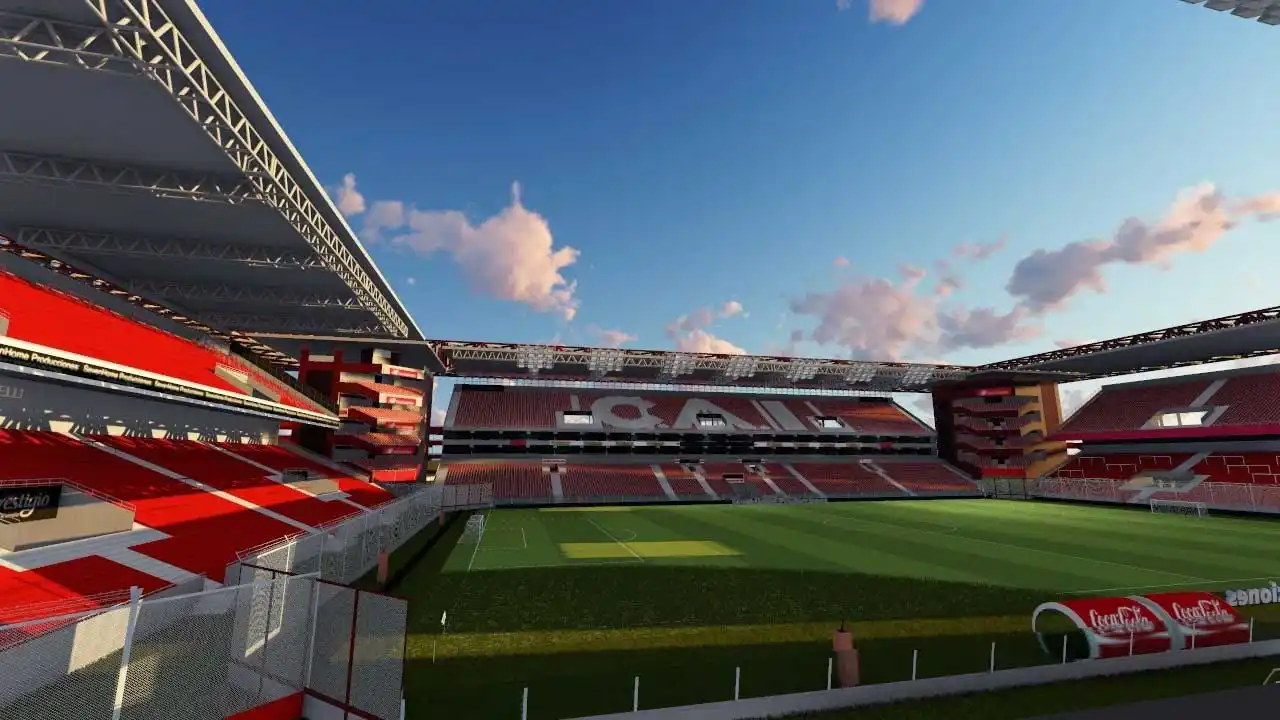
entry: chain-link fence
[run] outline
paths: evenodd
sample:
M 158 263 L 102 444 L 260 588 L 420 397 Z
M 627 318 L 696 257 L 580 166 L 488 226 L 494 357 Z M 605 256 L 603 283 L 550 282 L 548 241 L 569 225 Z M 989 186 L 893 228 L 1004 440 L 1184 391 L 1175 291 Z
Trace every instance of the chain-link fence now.
M 1026 496 L 1127 504 L 1144 504 L 1150 499 L 1202 502 L 1211 509 L 1280 514 L 1280 486 L 1239 483 L 1224 483 L 1202 482 L 1184 492 L 1168 488 L 1151 488 L 1133 485 L 1129 480 L 1073 478 L 1043 478 L 1026 482 Z
M 0 653 L 0 716 L 8 720 L 52 720 L 56 718 L 105 718 L 128 720 L 218 720 L 313 688 L 339 707 L 353 707 L 381 720 L 397 720 L 400 711 L 407 604 L 404 600 L 325 583 L 313 576 L 292 576 L 265 568 L 240 567 L 247 583 L 182 596 L 143 600 L 136 590 L 129 603 L 53 625 L 48 619 L 27 625 L 33 634 Z
M 318 572 L 323 580 L 345 584 L 353 582 L 377 567 L 379 555 L 394 551 L 423 529 L 443 511 L 489 507 L 493 505 L 491 485 L 472 485 L 452 486 L 430 485 L 415 492 L 312 533 L 290 537 L 262 547 L 240 553 L 238 561 L 228 566 L 227 577 L 231 582 L 240 577 L 239 565 L 243 564 L 300 575 Z

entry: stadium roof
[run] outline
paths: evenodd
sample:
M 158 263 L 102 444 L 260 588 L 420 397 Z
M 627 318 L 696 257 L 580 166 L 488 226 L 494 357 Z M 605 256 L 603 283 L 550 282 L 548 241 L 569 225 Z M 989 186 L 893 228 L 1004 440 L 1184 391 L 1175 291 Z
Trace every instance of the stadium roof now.
M 429 341 L 437 356 L 445 363 L 447 375 L 478 378 L 538 378 L 550 380 L 584 380 L 625 382 L 837 390 L 869 390 L 891 392 L 921 392 L 937 381 L 962 378 L 973 369 L 961 366 L 744 355 L 722 355 L 661 351 L 448 341 Z
M 82 271 L 215 328 L 229 331 L 338 333 L 365 336 L 421 338 L 421 332 L 194 3 L 181 0 L 0 0 L 0 84 L 10 101 L 0 113 L 0 232 L 18 247 L 71 264 Z
M 1230 11 L 1232 15 L 1247 19 L 1253 19 L 1268 25 L 1280 25 L 1280 0 L 1184 0 L 1184 2 L 1203 6 L 1216 11 Z
M 1079 379 L 1093 379 L 1142 372 L 1175 368 L 1280 353 L 1280 306 L 1222 317 L 984 365 L 979 370 L 1029 370 L 1077 373 Z
M 936 383 L 982 377 L 993 371 L 1052 373 L 1061 381 L 1106 377 L 1280 352 L 1279 307 L 974 367 L 427 340 L 194 3 L 188 0 L 0 0 L 0 84 L 9 96 L 29 99 L 7 104 L 0 121 L 0 249 L 39 262 L 169 317 L 238 341 L 272 361 L 290 365 L 303 345 L 324 353 L 338 346 L 379 346 L 401 351 L 401 361 L 443 376 L 783 387 L 799 389 L 921 391 Z M 1280 0 L 1185 0 L 1270 24 L 1280 23 Z

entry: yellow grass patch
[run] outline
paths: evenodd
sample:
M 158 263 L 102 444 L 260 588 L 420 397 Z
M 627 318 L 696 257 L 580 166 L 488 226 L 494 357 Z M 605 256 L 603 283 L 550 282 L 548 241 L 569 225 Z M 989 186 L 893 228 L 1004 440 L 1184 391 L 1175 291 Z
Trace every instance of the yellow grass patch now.
M 561 554 L 568 559 L 613 559 L 633 557 L 648 558 L 694 558 L 732 556 L 741 554 L 738 551 L 713 541 L 640 541 L 625 542 L 560 543 Z

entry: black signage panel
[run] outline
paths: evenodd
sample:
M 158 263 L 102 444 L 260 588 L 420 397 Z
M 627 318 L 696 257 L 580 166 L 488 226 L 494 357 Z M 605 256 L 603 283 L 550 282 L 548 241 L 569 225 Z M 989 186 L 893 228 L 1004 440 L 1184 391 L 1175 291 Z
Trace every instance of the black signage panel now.
M 0 345 L 0 360 L 32 368 L 50 370 L 80 377 L 117 383 L 186 397 L 203 399 L 220 404 L 276 413 L 296 418 L 304 422 L 317 422 L 316 418 L 300 415 L 287 406 L 263 407 L 244 398 L 210 392 L 161 380 L 153 379 L 88 363 L 83 363 L 48 354 Z
M 63 485 L 30 485 L 18 486 L 0 487 L 0 522 L 11 523 L 36 521 L 56 518 L 63 489 Z

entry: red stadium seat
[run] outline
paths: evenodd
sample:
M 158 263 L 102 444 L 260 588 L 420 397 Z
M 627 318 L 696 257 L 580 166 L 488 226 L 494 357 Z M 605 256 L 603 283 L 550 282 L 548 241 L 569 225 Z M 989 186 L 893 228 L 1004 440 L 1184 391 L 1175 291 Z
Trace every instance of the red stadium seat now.
M 1165 409 L 1189 406 L 1210 384 L 1210 380 L 1198 379 L 1160 384 L 1149 384 L 1126 386 L 1104 386 L 1098 393 L 1063 424 L 1060 433 L 1079 433 L 1138 430 L 1158 412 Z
M 649 465 L 568 465 L 561 468 L 561 479 L 564 495 L 567 500 L 586 500 L 609 498 L 666 499 L 666 495 Z
M 495 500 L 526 500 L 550 502 L 553 498 L 550 476 L 543 469 L 540 463 L 486 462 L 449 463 L 445 476 L 445 483 L 451 485 L 480 484 L 492 484 L 493 496 Z
M 132 504 L 136 507 L 135 522 L 165 533 L 171 537 L 134 546 L 131 550 L 221 582 L 228 564 L 236 560 L 237 553 L 297 533 L 298 529 L 245 507 L 147 469 L 66 436 L 53 433 L 0 430 L 0 480 L 59 477 L 66 478 L 97 492 Z
M 859 462 L 798 462 L 791 465 L 825 495 L 837 497 L 866 495 L 887 496 L 902 496 L 904 493 L 883 477 Z
M 194 441 L 114 437 L 92 437 L 98 442 L 179 474 L 262 508 L 315 528 L 358 514 L 360 510 L 342 502 L 325 502 L 282 483 L 267 478 L 268 473 L 261 468 Z
M 877 463 L 878 467 L 895 480 L 916 494 L 925 495 L 936 493 L 945 493 L 950 494 L 959 493 L 978 494 L 978 488 L 975 483 L 938 461 L 914 462 L 886 461 Z
M 8 272 L 0 271 L 0 302 L 10 315 L 7 335 L 15 339 L 238 394 L 245 394 L 244 390 L 217 374 L 220 365 L 250 376 L 272 390 L 277 402 L 294 407 L 318 410 L 318 406 L 295 389 L 251 366 L 248 362 L 111 311 L 52 288 L 35 285 Z

